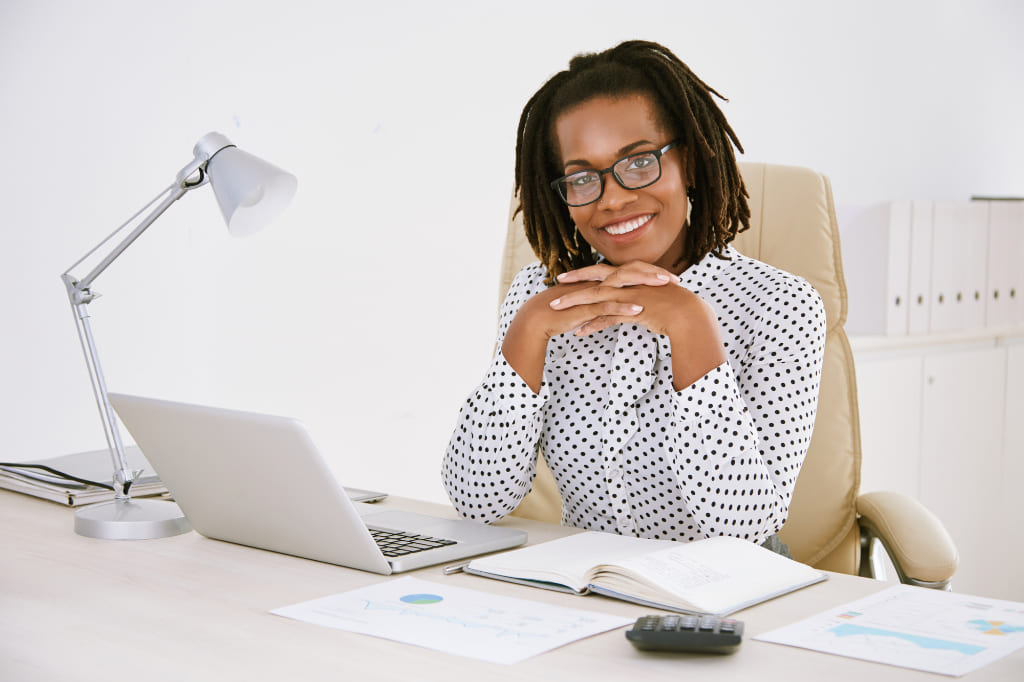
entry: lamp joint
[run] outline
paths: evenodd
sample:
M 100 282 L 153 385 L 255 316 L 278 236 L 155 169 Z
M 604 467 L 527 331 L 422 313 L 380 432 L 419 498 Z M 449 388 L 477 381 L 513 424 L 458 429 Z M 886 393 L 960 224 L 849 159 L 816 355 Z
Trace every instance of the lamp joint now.
M 71 304 L 74 306 L 91 303 L 95 299 L 101 296 L 99 292 L 93 292 L 90 287 L 81 287 L 80 282 L 67 273 L 62 276 Z

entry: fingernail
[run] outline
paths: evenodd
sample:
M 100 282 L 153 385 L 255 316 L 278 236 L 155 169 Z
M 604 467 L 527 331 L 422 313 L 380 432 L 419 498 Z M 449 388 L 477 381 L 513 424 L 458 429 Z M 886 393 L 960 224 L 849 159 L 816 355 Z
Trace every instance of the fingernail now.
M 668 275 L 664 274 L 658 274 L 657 277 L 659 280 L 667 282 L 671 279 Z
M 560 280 L 564 278 L 567 274 L 568 273 L 561 273 L 556 276 L 556 279 Z
M 551 301 L 549 305 L 552 307 L 556 307 L 560 302 L 560 298 L 552 301 Z
M 642 311 L 644 307 L 635 304 L 631 306 L 631 308 L 633 312 L 638 313 Z

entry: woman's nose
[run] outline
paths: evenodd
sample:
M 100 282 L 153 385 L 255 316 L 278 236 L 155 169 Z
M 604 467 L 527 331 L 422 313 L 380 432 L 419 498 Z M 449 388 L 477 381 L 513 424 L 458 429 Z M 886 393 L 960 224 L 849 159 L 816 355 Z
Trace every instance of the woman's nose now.
M 614 211 L 636 200 L 637 196 L 636 191 L 624 188 L 613 176 L 609 175 L 604 178 L 604 186 L 602 195 L 598 202 L 598 208 L 602 210 L 609 210 Z

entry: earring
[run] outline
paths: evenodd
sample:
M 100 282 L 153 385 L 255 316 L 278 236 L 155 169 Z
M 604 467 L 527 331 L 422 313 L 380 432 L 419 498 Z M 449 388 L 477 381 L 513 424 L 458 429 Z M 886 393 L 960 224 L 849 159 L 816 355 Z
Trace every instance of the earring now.
M 689 186 L 686 191 L 687 196 L 690 202 L 693 202 L 695 199 L 695 189 L 693 186 Z

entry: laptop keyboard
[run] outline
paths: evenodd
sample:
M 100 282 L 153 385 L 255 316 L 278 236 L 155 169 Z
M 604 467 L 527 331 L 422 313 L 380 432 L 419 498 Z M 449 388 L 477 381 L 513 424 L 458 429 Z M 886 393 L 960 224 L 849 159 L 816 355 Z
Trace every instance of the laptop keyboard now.
M 384 555 L 388 557 L 396 557 L 443 546 L 457 544 L 454 540 L 425 536 L 411 533 L 370 528 L 370 533 Z

